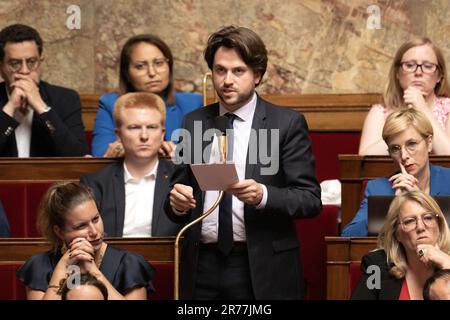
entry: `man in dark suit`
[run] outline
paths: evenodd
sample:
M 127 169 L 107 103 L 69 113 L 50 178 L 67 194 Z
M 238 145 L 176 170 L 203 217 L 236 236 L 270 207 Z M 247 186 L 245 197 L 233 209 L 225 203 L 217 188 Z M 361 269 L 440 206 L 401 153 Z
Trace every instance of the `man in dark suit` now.
M 189 158 L 197 162 L 210 163 L 216 147 L 214 140 L 211 148 L 197 135 L 200 127 L 202 133 L 215 127 L 215 118 L 220 115 L 226 115 L 234 132 L 232 154 L 240 181 L 230 186 L 218 208 L 208 217 L 187 232 L 182 250 L 180 278 L 180 298 L 187 299 L 300 299 L 304 297 L 304 285 L 294 219 L 313 217 L 319 213 L 321 208 L 320 189 L 315 174 L 315 167 L 305 118 L 297 112 L 274 105 L 260 98 L 254 88 L 260 84 L 267 67 L 267 52 L 264 44 L 257 34 L 247 28 L 230 26 L 222 29 L 210 36 L 204 56 L 212 73 L 213 83 L 219 98 L 219 102 L 188 114 L 183 122 L 184 136 L 176 151 L 182 164 L 178 165 L 171 180 L 172 189 L 165 204 L 167 215 L 176 222 L 186 222 L 198 217 L 213 204 L 219 193 L 215 191 L 201 191 L 189 165 Z M 260 156 L 270 150 L 270 166 Z M 199 156 L 198 148 L 205 158 Z
M 43 45 L 41 37 L 35 29 L 25 25 L 15 24 L 7 27 L 0 31 L 0 73 L 4 81 L 0 85 L 0 156 L 6 157 L 63 156 L 82 156 L 87 154 L 88 150 L 81 115 L 81 105 L 79 96 L 75 91 L 61 87 L 55 86 L 40 80 L 42 73 L 42 64 L 44 59 L 42 55 Z
M 168 219 L 163 210 L 163 205 L 169 191 L 169 183 L 174 167 L 172 162 L 158 158 L 158 151 L 164 141 L 165 105 L 162 99 L 155 94 L 139 92 L 141 93 L 129 93 L 119 97 L 116 103 L 114 113 L 117 137 L 124 149 L 117 152 L 124 153 L 124 159 L 110 165 L 98 172 L 81 177 L 81 182 L 93 189 L 104 224 L 106 236 L 124 237 L 175 236 L 179 230 L 179 226 Z

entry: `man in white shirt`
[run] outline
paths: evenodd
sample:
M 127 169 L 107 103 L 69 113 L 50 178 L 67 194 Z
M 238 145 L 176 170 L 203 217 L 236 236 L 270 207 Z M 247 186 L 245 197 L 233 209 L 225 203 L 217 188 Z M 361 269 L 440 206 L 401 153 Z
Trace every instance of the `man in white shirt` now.
M 304 284 L 294 219 L 313 217 L 321 210 L 320 188 L 315 175 L 314 159 L 305 119 L 301 114 L 288 108 L 277 107 L 257 96 L 255 89 L 261 82 L 267 67 L 267 51 L 263 42 L 257 34 L 248 28 L 228 26 L 210 36 L 204 56 L 212 73 L 213 84 L 219 98 L 219 102 L 194 111 L 184 117 L 183 128 L 187 133 L 177 149 L 182 161 L 172 176 L 170 194 L 165 204 L 166 212 L 174 222 L 185 223 L 198 217 L 209 208 L 217 197 L 217 192 L 211 191 L 202 192 L 189 165 L 189 154 L 194 163 L 204 163 L 210 160 L 198 156 L 199 152 L 206 155 L 208 151 L 207 141 L 203 141 L 203 134 L 213 128 L 217 128 L 217 117 L 223 115 L 228 118 L 228 128 L 234 130 L 232 151 L 239 180 L 227 189 L 218 209 L 200 223 L 188 230 L 184 239 L 181 261 L 180 282 L 180 298 L 185 299 L 233 299 L 238 300 L 261 299 L 301 299 L 304 295 Z M 271 152 L 269 164 L 261 158 L 264 149 Z M 199 140 L 199 130 L 202 135 Z
M 100 171 L 82 177 L 80 181 L 93 189 L 104 224 L 106 236 L 122 237 L 175 236 L 180 226 L 170 221 L 163 211 L 163 204 L 168 192 L 168 183 L 173 170 L 173 162 L 158 158 L 158 151 L 163 141 L 165 130 L 165 104 L 159 96 L 151 93 L 137 92 L 123 95 L 116 102 L 114 113 L 117 137 L 124 149 L 124 158 L 117 162 L 106 167 Z
M 39 33 L 28 25 L 16 24 L 4 28 L 0 32 L 0 74 L 4 80 L 0 85 L 0 156 L 7 157 L 29 157 L 38 156 L 42 157 L 61 156 L 82 156 L 87 154 L 88 150 L 81 115 L 81 104 L 79 96 L 74 90 L 52 85 L 41 80 L 43 59 L 43 43 Z

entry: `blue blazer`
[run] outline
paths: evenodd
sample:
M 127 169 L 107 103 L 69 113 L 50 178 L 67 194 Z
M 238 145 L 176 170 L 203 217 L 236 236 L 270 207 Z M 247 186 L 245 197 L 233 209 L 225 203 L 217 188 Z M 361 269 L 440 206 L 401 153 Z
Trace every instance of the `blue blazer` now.
M 365 191 L 365 196 L 362 202 L 359 210 L 353 220 L 343 229 L 342 236 L 347 237 L 361 237 L 368 236 L 368 196 L 387 195 L 396 195 L 392 185 L 388 180 L 388 178 L 378 178 L 368 182 Z M 430 195 L 450 195 L 450 168 L 432 165 L 430 165 Z
M 114 107 L 119 94 L 114 92 L 112 93 L 108 93 L 100 97 L 99 102 L 99 107 L 97 112 L 93 130 L 92 151 L 92 156 L 103 156 L 107 149 L 109 144 L 116 141 L 115 127 L 114 122 Z M 202 96 L 194 93 L 185 93 L 177 92 L 175 94 L 176 104 L 166 105 L 166 127 L 165 140 L 172 140 L 177 143 L 179 137 L 177 136 L 172 137 L 172 132 L 181 127 L 182 122 L 184 115 L 202 106 L 203 105 Z

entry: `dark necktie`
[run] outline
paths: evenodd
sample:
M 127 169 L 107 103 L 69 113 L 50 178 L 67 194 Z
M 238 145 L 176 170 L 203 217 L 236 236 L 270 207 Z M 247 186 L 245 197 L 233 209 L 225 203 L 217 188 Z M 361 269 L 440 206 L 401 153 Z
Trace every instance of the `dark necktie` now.
M 225 255 L 229 254 L 233 246 L 233 236 L 232 213 L 232 195 L 225 192 L 219 206 L 219 219 L 218 242 L 218 247 L 221 252 Z M 233 135 L 228 135 L 227 142 L 228 146 L 227 151 L 227 159 L 231 161 L 233 154 Z M 229 128 L 233 130 L 233 122 L 236 116 L 231 113 L 226 113 L 225 116 L 227 116 L 229 120 Z

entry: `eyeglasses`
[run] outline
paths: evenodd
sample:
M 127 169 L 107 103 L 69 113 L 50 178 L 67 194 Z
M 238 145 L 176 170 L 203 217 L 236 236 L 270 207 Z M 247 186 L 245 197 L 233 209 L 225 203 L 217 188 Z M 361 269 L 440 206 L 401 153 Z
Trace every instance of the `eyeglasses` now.
M 434 73 L 437 69 L 439 65 L 429 62 L 425 62 L 421 64 L 416 63 L 418 62 L 412 61 L 404 61 L 406 62 L 401 62 L 400 64 L 403 70 L 404 71 L 408 73 L 415 73 L 420 66 L 422 72 L 426 74 L 430 74 Z
M 165 58 L 157 58 L 150 61 L 150 64 L 155 72 L 161 72 L 165 71 L 168 65 L 169 59 Z M 149 69 L 149 62 L 147 61 L 142 61 L 132 64 L 132 67 L 139 71 L 148 71 Z
M 408 140 L 405 144 L 405 148 L 407 152 L 411 155 L 414 155 L 418 149 L 421 142 L 425 140 L 426 139 L 421 139 L 420 141 L 412 140 Z M 399 157 L 402 152 L 402 146 L 398 145 L 389 145 L 388 150 L 389 154 L 393 157 Z
M 12 72 L 17 72 L 21 70 L 23 66 L 23 62 L 25 61 L 25 63 L 29 71 L 34 71 L 39 67 L 42 60 L 41 58 L 34 57 L 32 58 L 26 59 L 24 60 L 12 59 L 7 62 L 8 69 Z
M 400 223 L 402 227 L 402 228 L 405 232 L 409 232 L 416 229 L 417 227 L 418 222 L 418 218 L 416 217 L 408 217 L 401 221 Z M 427 228 L 431 228 L 437 226 L 437 222 L 439 217 L 438 214 L 434 214 L 428 213 L 430 214 L 425 214 L 420 217 L 420 218 L 422 222 Z

